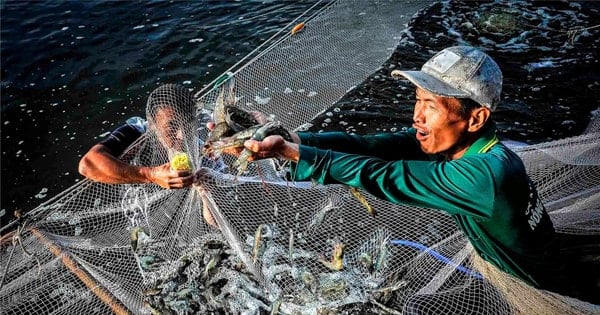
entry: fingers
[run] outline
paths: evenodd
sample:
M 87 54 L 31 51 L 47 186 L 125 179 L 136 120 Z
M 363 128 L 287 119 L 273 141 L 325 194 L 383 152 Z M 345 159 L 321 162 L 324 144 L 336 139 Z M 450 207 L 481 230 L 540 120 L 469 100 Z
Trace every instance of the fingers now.
M 262 142 L 261 141 L 253 140 L 246 140 L 244 143 L 244 147 L 251 151 L 255 153 L 257 153 L 261 151 Z
M 272 135 L 274 136 L 269 136 L 262 141 L 252 140 L 248 140 L 244 142 L 244 147 L 253 152 L 253 156 L 248 160 L 256 160 L 260 159 L 273 157 L 280 156 L 282 152 L 280 152 L 285 145 L 286 141 L 282 137 L 277 135 Z
M 180 171 L 170 170 L 164 174 L 164 180 L 159 180 L 159 185 L 164 188 L 171 189 L 179 189 L 187 187 L 192 185 L 194 181 L 194 174 L 189 171 Z

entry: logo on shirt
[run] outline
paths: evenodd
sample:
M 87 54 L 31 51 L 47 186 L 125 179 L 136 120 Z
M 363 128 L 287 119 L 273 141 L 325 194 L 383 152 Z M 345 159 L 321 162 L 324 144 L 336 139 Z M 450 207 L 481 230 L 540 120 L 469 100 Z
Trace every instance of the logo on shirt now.
M 545 212 L 545 208 L 539 197 L 535 184 L 531 179 L 528 180 L 529 192 L 529 201 L 528 206 L 525 213 L 528 219 L 528 223 L 531 230 L 534 231 L 541 220 L 544 212 Z

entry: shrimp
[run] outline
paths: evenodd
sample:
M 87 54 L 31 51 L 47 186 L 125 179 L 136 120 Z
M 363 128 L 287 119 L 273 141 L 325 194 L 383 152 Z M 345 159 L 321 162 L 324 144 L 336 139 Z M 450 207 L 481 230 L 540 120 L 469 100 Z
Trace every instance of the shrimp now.
M 287 141 L 291 141 L 291 136 L 288 131 L 284 129 L 279 121 L 270 121 L 263 125 L 254 133 L 250 139 L 260 141 L 264 140 L 267 136 L 272 135 L 280 135 L 284 137 Z M 252 155 L 254 153 L 246 148 L 242 152 L 232 166 L 238 169 L 238 176 L 242 174 L 248 167 L 249 159 Z
M 318 260 L 331 270 L 338 271 L 342 270 L 344 265 L 343 261 L 344 251 L 346 245 L 342 243 L 336 243 L 333 250 L 332 257 L 330 261 L 327 261 L 322 258 Z
M 377 213 L 376 212 L 368 202 L 366 199 L 360 192 L 357 188 L 353 187 L 349 187 L 349 189 L 353 196 L 356 197 L 359 202 L 366 208 L 368 212 L 372 217 L 376 217 Z

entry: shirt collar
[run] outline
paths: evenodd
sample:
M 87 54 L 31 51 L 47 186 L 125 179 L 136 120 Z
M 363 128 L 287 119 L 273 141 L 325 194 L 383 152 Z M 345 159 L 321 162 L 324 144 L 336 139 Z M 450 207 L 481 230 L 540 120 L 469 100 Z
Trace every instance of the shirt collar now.
M 480 138 L 477 139 L 467 150 L 463 156 L 484 153 L 488 152 L 493 146 L 499 142 L 499 140 L 496 134 L 496 128 L 495 123 L 492 122 L 483 132 Z

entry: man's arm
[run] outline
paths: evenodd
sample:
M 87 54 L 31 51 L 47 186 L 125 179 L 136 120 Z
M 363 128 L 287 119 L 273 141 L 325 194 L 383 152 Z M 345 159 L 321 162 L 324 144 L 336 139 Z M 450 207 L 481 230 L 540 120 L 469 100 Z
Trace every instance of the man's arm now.
M 79 163 L 79 173 L 84 176 L 94 181 L 110 184 L 122 184 L 126 183 L 130 184 L 139 183 L 154 183 L 164 188 L 182 188 L 191 185 L 193 180 L 193 174 L 189 171 L 175 171 L 170 169 L 169 162 L 158 166 L 138 166 L 123 162 L 112 154 L 109 148 L 102 144 L 96 144 L 83 156 Z
M 388 161 L 404 159 L 421 160 L 427 160 L 430 158 L 423 153 L 415 136 L 415 130 L 411 128 L 406 131 L 391 133 L 383 133 L 363 136 L 350 134 L 343 132 L 303 133 L 298 133 L 300 144 L 328 150 L 353 154 L 366 155 L 379 158 Z
M 193 174 L 188 171 L 176 171 L 170 170 L 169 162 L 158 166 L 137 166 L 121 161 L 118 157 L 137 139 L 145 132 L 145 128 L 144 121 L 140 118 L 134 117 L 127 120 L 127 123 L 113 131 L 108 137 L 92 147 L 80 160 L 78 169 L 80 174 L 94 181 L 110 184 L 121 184 L 154 183 L 164 188 L 182 188 L 191 185 L 193 181 Z
M 299 155 L 292 176 L 298 180 L 305 180 L 310 179 L 321 184 L 328 184 L 339 183 L 361 188 L 380 198 L 396 203 L 408 204 L 443 210 L 450 214 L 463 214 L 488 220 L 492 212 L 496 187 L 494 170 L 499 168 L 490 166 L 491 161 L 475 157 L 467 157 L 452 161 L 443 162 L 408 160 L 386 161 L 368 156 L 349 154 L 299 145 Z
M 402 160 L 388 161 L 370 156 L 351 154 L 322 149 L 285 141 L 279 136 L 271 136 L 261 142 L 252 140 L 246 141 L 245 146 L 255 153 L 255 158 L 278 157 L 293 161 L 292 175 L 295 180 L 312 180 L 321 184 L 332 184 L 337 183 L 362 188 L 380 198 L 396 203 L 410 204 L 443 210 L 451 214 L 465 214 L 482 218 L 489 218 L 494 200 L 494 176 L 489 165 L 484 160 L 476 158 L 465 158 L 449 162 L 437 162 L 418 160 Z
M 343 132 L 311 133 L 304 132 L 294 133 L 290 133 L 294 142 L 285 141 L 281 136 L 270 136 L 266 138 L 261 142 L 253 140 L 246 141 L 245 146 L 255 154 L 250 158 L 254 160 L 265 158 L 276 157 L 296 162 L 298 162 L 299 156 L 299 145 L 306 146 L 350 154 L 363 155 L 373 157 L 387 161 L 391 161 L 407 159 L 429 161 L 429 156 L 422 151 L 418 142 L 415 137 L 415 130 L 412 128 L 406 131 L 395 133 L 387 133 L 368 136 L 364 136 L 350 135 Z M 232 150 L 230 153 L 235 154 Z

